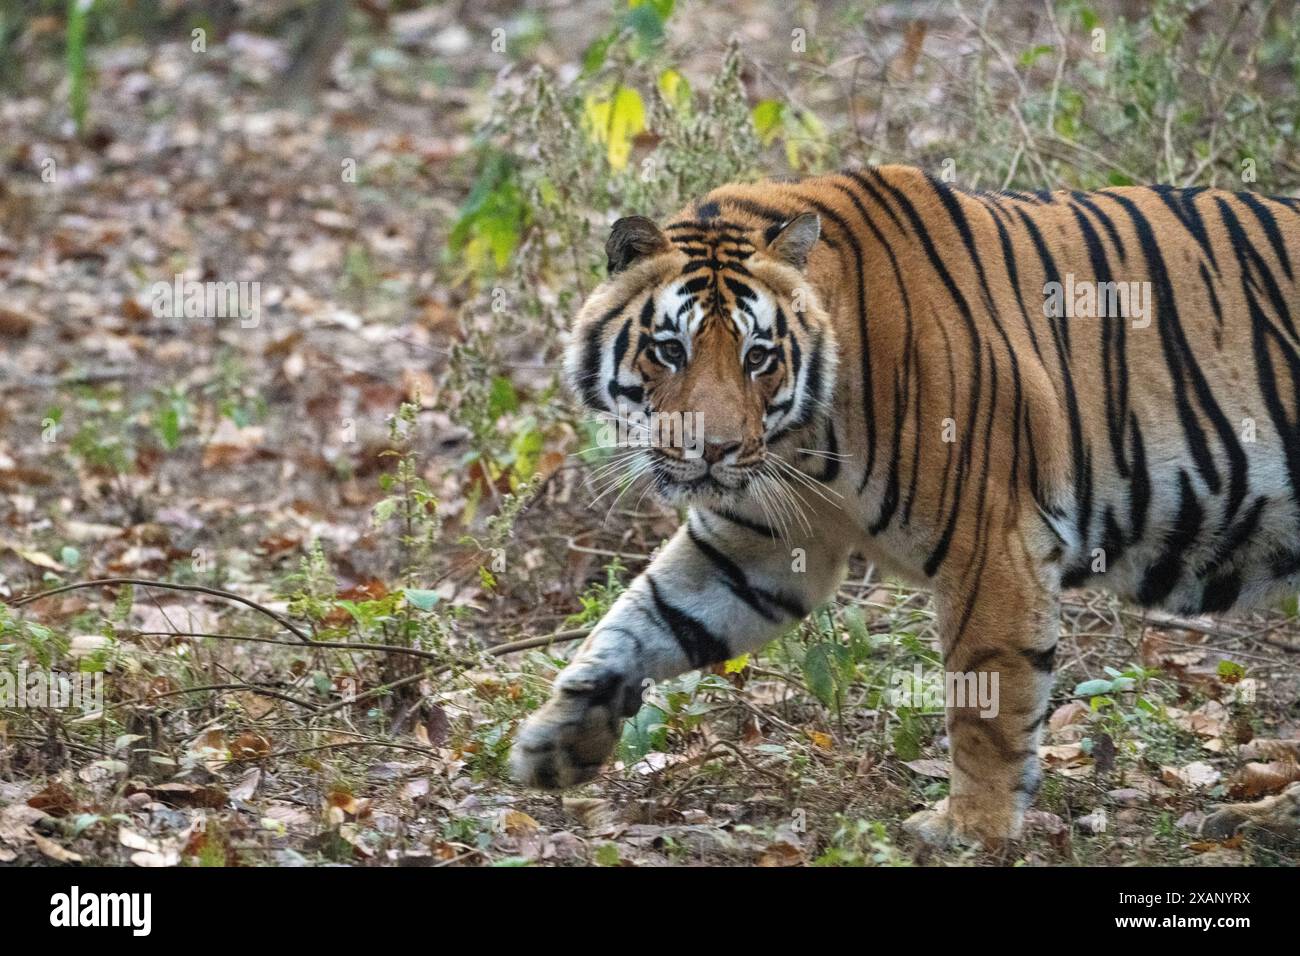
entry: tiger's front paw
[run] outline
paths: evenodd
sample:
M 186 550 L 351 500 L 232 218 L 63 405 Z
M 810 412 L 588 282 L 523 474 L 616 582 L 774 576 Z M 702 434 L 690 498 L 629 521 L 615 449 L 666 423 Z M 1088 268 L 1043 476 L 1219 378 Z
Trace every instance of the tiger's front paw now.
M 557 678 L 552 698 L 530 717 L 519 730 L 511 754 L 511 776 L 519 784 L 550 790 L 564 789 L 587 781 L 595 777 L 612 752 L 620 736 L 622 719 L 636 712 L 640 704 L 640 688 L 623 675 L 601 665 L 574 663 Z
M 949 798 L 944 798 L 932 809 L 920 811 L 911 815 L 903 824 L 905 831 L 922 841 L 936 847 L 953 847 L 957 846 L 980 847 L 991 852 L 999 851 L 1019 836 L 1022 824 L 1014 813 L 1007 813 L 1001 808 L 984 808 L 967 806 L 955 813 Z

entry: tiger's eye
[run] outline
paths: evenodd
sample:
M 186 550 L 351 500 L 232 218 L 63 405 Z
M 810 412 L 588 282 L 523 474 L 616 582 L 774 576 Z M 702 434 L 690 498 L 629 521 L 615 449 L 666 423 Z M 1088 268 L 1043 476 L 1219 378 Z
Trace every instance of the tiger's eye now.
M 764 346 L 753 346 L 747 353 L 745 359 L 746 368 L 750 371 L 756 371 L 762 367 L 767 361 L 772 351 Z
M 657 350 L 661 359 L 667 363 L 678 367 L 684 363 L 686 356 L 685 347 L 677 340 L 666 340 L 658 343 Z

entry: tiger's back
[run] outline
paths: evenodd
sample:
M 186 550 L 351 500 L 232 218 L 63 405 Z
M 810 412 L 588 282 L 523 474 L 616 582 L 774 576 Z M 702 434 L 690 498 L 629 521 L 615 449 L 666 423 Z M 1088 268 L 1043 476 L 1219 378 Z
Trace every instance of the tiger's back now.
M 1300 351 L 1294 316 L 1300 306 L 1290 249 L 1300 250 L 1300 205 L 1294 200 L 1216 190 L 1125 187 L 1090 193 L 965 193 L 905 166 L 800 181 L 724 187 L 697 204 L 756 225 L 812 207 L 826 224 L 821 270 L 838 274 L 826 310 L 834 317 L 846 373 L 835 400 L 843 444 L 862 451 L 843 467 L 864 510 L 865 529 L 884 565 L 928 579 L 947 561 L 978 562 L 1003 509 L 1007 528 L 1022 524 L 1021 510 L 1037 511 L 1052 534 L 1046 552 L 1060 565 L 1062 584 L 1103 586 L 1134 602 L 1190 613 L 1225 610 L 1300 588 L 1300 411 L 1297 407 Z

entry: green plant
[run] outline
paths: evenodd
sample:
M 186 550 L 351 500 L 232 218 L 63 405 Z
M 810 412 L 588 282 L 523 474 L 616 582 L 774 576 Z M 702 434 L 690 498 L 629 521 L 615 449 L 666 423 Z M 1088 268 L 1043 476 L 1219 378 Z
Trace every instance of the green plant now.
M 87 36 L 90 16 L 95 0 L 68 0 L 66 36 L 66 66 L 69 82 L 69 108 L 78 136 L 84 135 L 86 120 L 88 97 Z
M 814 862 L 813 866 L 906 866 L 910 863 L 894 846 L 884 823 L 836 814 L 837 828 L 831 838 L 827 847 Z

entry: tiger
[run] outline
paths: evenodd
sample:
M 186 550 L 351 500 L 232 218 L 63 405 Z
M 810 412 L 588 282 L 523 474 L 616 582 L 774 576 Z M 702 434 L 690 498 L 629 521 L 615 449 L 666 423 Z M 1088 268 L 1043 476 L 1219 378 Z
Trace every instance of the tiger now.
M 906 819 L 905 830 L 926 843 L 1004 848 L 1022 835 L 1024 816 L 1043 778 L 1037 752 L 1050 709 L 1062 592 L 1087 585 L 1143 607 L 1216 614 L 1294 594 L 1300 585 L 1300 310 L 1292 252 L 1300 249 L 1300 200 L 1204 187 L 1120 186 L 1091 191 L 968 191 L 912 166 L 882 165 L 811 177 L 724 185 L 688 205 L 662 226 L 640 215 L 614 221 L 605 248 L 609 274 L 579 308 L 565 352 L 566 377 L 582 404 L 602 417 L 698 415 L 701 442 L 660 442 L 629 450 L 632 466 L 664 501 L 686 512 L 680 526 L 604 615 L 554 681 L 549 700 L 517 727 L 510 760 L 514 780 L 535 788 L 564 789 L 593 779 L 613 752 L 624 718 L 637 712 L 645 684 L 753 652 L 835 597 L 852 557 L 930 591 L 945 675 L 997 687 L 997 708 L 948 692 L 944 709 L 951 765 L 948 797 Z

